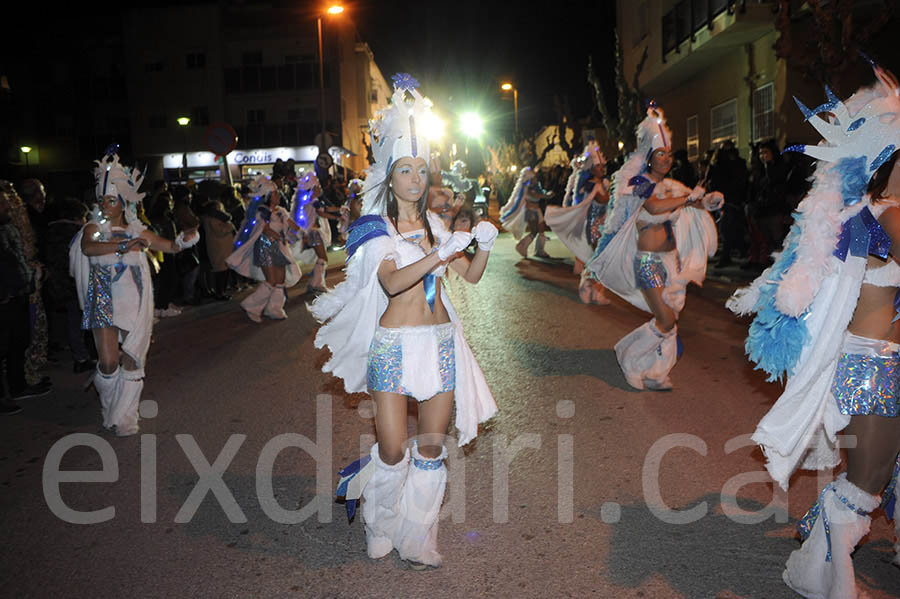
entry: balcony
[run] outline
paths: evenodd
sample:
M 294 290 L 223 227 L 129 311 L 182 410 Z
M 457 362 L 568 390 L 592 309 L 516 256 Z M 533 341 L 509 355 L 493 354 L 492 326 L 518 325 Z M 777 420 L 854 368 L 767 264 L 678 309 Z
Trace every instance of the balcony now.
M 662 16 L 661 31 L 661 63 L 658 68 L 648 73 L 647 92 L 659 93 L 711 66 L 722 56 L 735 48 L 754 41 L 773 30 L 777 2 L 757 0 L 682 0 Z

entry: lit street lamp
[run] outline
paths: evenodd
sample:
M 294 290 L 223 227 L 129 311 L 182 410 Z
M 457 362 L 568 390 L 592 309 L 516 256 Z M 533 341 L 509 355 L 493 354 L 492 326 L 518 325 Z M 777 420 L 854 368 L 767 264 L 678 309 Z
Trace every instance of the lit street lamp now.
M 507 82 L 501 85 L 501 90 L 506 91 L 513 91 L 514 103 L 514 108 L 515 130 L 516 138 L 519 134 L 518 118 L 517 97 L 517 90 L 511 83 Z
M 323 34 L 322 33 L 322 17 L 321 13 L 317 18 L 318 52 L 319 64 L 320 102 L 321 118 L 321 129 L 320 154 L 327 152 L 326 133 L 325 91 L 324 84 Z M 326 10 L 327 14 L 336 15 L 343 13 L 344 9 L 341 5 L 332 5 Z
M 182 131 L 183 143 L 183 150 L 182 167 L 179 174 L 179 179 L 184 180 L 184 171 L 187 167 L 187 157 L 186 153 L 187 149 L 186 132 L 186 127 L 191 123 L 191 118 L 182 116 L 175 119 Z
M 29 146 L 22 146 L 21 145 L 20 150 L 24 155 L 25 159 L 25 168 L 27 172 L 27 170 L 29 166 L 29 155 L 32 150 L 33 149 Z

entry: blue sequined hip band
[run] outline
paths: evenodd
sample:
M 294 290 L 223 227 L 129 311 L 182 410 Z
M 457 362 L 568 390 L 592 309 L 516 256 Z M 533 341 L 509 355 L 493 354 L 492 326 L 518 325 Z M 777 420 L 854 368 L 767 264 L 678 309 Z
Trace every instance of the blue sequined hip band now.
M 667 278 L 667 273 L 664 262 L 660 254 L 656 252 L 638 251 L 635 256 L 634 261 L 634 272 L 637 289 L 641 289 L 662 288 L 666 286 Z
M 870 339 L 847 333 L 842 348 L 842 352 L 838 361 L 831 389 L 841 413 L 847 415 L 877 415 L 887 417 L 896 417 L 900 411 L 900 383 L 897 378 L 900 373 L 900 356 L 897 344 L 887 341 Z
M 452 322 L 438 325 L 394 328 L 378 327 L 369 348 L 367 372 L 367 386 L 369 391 L 397 393 L 414 397 L 416 396 L 403 386 L 403 353 L 404 337 L 411 338 L 418 336 L 432 336 L 437 344 L 437 369 L 440 379 L 440 393 L 454 390 L 456 369 L 455 357 L 454 330 Z M 422 369 L 434 368 L 432 364 L 422 364 Z M 421 402 L 429 397 L 415 397 Z

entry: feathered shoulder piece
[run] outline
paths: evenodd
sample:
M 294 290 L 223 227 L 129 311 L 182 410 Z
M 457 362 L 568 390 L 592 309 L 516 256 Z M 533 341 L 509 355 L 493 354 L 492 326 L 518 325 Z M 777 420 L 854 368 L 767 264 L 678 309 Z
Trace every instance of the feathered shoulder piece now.
M 800 151 L 818 159 L 813 177 L 813 188 L 798 207 L 791 230 L 774 264 L 748 287 L 737 291 L 725 305 L 736 314 L 756 314 L 745 346 L 749 357 L 774 380 L 791 374 L 804 348 L 811 338 L 806 325 L 806 317 L 826 278 L 840 268 L 849 256 L 886 255 L 891 243 L 872 214 L 865 190 L 871 176 L 900 145 L 900 104 L 896 80 L 876 67 L 879 84 L 860 90 L 843 103 L 826 87 L 827 102 L 812 110 L 797 102 L 806 119 L 826 138 L 818 146 L 792 146 L 784 151 Z M 829 120 L 818 117 L 826 112 Z
M 378 215 L 364 215 L 353 222 L 349 227 L 347 231 L 348 236 L 346 246 L 346 252 L 349 260 L 363 244 L 372 239 L 383 236 L 388 236 L 389 232 L 384 218 Z

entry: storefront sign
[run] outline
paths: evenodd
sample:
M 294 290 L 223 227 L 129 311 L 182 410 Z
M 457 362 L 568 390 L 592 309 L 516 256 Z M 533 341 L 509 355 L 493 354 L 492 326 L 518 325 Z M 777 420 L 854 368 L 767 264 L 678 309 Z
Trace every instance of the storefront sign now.
M 319 152 L 318 146 L 302 146 L 298 147 L 286 147 L 251 149 L 244 150 L 238 149 L 228 153 L 227 159 L 230 164 L 239 165 L 250 165 L 269 164 L 273 163 L 278 159 L 285 161 L 292 159 L 296 162 L 311 162 L 315 160 Z M 187 168 L 199 168 L 216 166 L 222 163 L 216 161 L 216 155 L 211 152 L 187 152 Z M 164 168 L 178 169 L 182 167 L 182 153 L 164 154 L 163 159 Z

